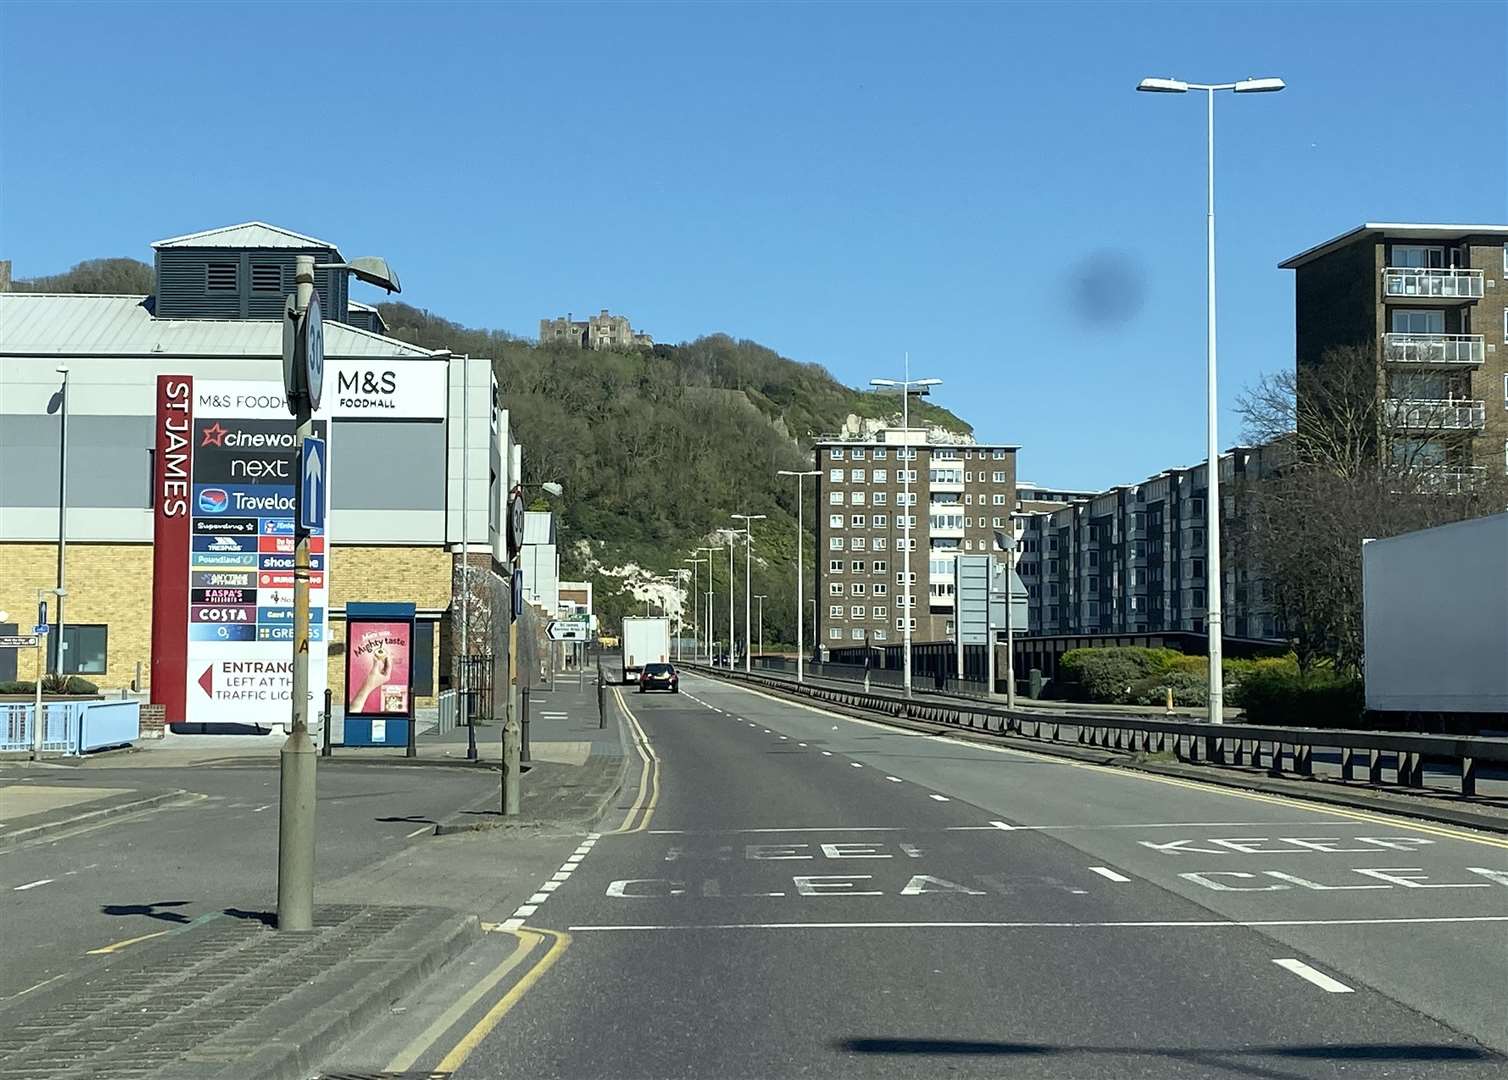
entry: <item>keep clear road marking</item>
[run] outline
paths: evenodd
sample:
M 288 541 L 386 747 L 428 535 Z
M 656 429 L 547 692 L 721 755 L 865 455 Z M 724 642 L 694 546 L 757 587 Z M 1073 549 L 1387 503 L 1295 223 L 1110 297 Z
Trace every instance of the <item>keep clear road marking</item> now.
M 1299 976 L 1329 993 L 1352 993 L 1354 989 L 1295 958 L 1273 959 L 1274 964 Z
M 573 932 L 609 932 L 801 929 L 1088 929 L 1231 929 L 1271 927 L 1361 926 L 1413 925 L 1459 923 L 1508 923 L 1508 915 L 1496 916 L 1469 916 L 1225 921 L 1221 920 L 1094 922 L 916 921 L 727 923 L 723 924 L 647 924 L 575 925 L 568 928 Z
M 1107 867 L 1099 866 L 1092 866 L 1087 868 L 1094 873 L 1113 882 L 1120 883 L 1126 883 L 1131 881 L 1131 878 Z
M 734 683 L 724 683 L 728 688 L 818 715 L 894 734 L 907 733 L 917 737 L 985 752 L 1028 758 L 1037 761 L 1093 771 L 1127 780 L 1165 784 L 1225 797 L 1246 799 L 1282 806 L 1315 814 L 1344 818 L 1442 836 L 1471 843 L 1508 849 L 1508 837 L 1489 836 L 1375 812 L 1315 804 L 1298 797 L 1278 796 L 1240 790 L 1230 787 L 1085 762 L 1075 761 L 1023 748 L 1000 746 L 941 734 L 924 734 L 917 736 L 903 728 L 837 713 L 770 694 Z

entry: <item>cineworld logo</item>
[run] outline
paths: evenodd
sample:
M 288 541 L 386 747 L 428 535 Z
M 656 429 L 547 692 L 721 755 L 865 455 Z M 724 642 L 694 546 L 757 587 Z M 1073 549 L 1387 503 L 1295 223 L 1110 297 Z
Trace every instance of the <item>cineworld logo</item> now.
M 297 448 L 296 432 L 286 431 L 249 430 L 234 424 L 227 428 L 217 420 L 212 424 L 203 428 L 201 432 L 201 448 L 278 450 L 291 451 Z

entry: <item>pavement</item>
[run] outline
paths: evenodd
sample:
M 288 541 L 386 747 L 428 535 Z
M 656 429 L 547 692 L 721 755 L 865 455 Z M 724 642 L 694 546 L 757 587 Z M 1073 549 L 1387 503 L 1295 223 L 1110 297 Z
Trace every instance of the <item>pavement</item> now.
M 323 1077 L 438 1068 L 456 1077 L 1147 1077 L 1500 1077 L 1508 1063 L 1508 838 L 1457 827 L 1057 758 L 844 716 L 688 674 L 681 695 L 626 696 L 637 759 L 617 808 L 510 918 L 413 996 L 377 1035 L 347 1046 L 323 1061 Z
M 437 836 L 443 822 L 496 814 L 501 776 L 493 762 L 465 763 L 465 730 L 450 740 L 432 739 L 418 763 L 403 760 L 402 751 L 342 752 L 318 762 L 317 930 L 310 934 L 274 932 L 278 818 L 276 753 L 256 745 L 171 746 L 65 764 L 38 761 L 0 767 L 0 1076 L 306 1077 L 315 1058 L 384 1017 L 395 999 L 484 938 L 483 927 L 508 918 L 612 806 L 626 761 L 616 718 L 598 729 L 595 687 L 589 684 L 533 695 L 533 765 L 522 778 L 523 821 L 508 828 Z

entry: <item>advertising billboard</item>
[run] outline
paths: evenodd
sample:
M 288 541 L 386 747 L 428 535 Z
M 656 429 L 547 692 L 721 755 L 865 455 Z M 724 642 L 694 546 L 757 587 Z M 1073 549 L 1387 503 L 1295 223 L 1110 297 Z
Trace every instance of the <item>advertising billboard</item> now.
M 345 668 L 346 681 L 345 716 L 409 719 L 413 711 L 413 620 L 407 619 L 353 615 L 348 611 Z

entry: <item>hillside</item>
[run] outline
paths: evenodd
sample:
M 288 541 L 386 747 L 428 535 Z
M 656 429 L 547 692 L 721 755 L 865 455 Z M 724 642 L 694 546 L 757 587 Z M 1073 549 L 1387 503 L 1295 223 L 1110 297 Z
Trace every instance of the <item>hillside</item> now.
M 153 266 L 132 258 L 108 258 L 83 261 L 61 274 L 12 281 L 11 289 L 18 292 L 71 293 L 130 295 L 150 294 L 155 287 Z
M 563 576 L 594 578 L 599 612 L 610 627 L 625 613 L 645 610 L 626 584 L 643 573 L 620 577 L 606 571 L 631 564 L 653 574 L 667 574 L 736 513 L 768 514 L 754 529 L 753 593 L 765 595 L 766 641 L 794 642 L 795 482 L 776 470 L 810 468 L 810 437 L 838 431 L 850 414 L 882 418 L 895 410 L 896 399 L 846 388 L 818 364 L 798 364 L 757 343 L 716 335 L 651 350 L 589 352 L 557 345 L 540 346 L 494 331 L 470 330 L 401 303 L 379 306 L 393 335 L 420 345 L 492 356 L 502 398 L 525 450 L 525 471 L 530 482 L 557 480 L 566 488 L 558 506 Z M 913 410 L 913 421 L 968 433 L 969 425 L 942 408 L 923 404 Z M 717 575 L 720 604 L 726 604 L 727 565 L 723 554 Z M 810 583 L 814 556 L 808 534 L 806 557 Z M 726 606 L 714 624 L 726 627 Z M 736 575 L 744 577 L 741 550 Z

